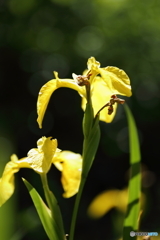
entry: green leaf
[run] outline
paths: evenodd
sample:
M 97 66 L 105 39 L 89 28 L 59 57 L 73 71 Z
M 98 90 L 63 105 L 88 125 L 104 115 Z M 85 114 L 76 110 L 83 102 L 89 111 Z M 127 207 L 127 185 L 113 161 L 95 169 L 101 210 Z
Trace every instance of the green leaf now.
M 87 103 L 86 106 L 85 112 L 84 114 L 83 121 L 82 125 L 83 129 L 84 138 L 87 138 L 89 135 L 91 130 L 94 117 L 93 113 L 93 109 L 91 101 L 89 102 L 91 103 Z
M 125 111 L 127 116 L 129 132 L 129 136 L 130 156 L 130 162 L 131 170 L 129 184 L 129 193 L 127 210 L 124 223 L 123 236 L 123 240 L 128 240 L 130 236 L 130 232 L 133 231 L 137 231 L 139 226 L 140 206 L 141 185 L 141 179 L 140 164 L 141 158 L 140 151 L 140 147 L 137 128 L 136 129 L 136 124 L 133 116 L 128 106 L 125 103 Z M 132 237 L 133 240 L 137 238 L 136 237 Z
M 57 232 L 58 235 L 60 240 L 64 240 L 64 231 L 62 218 L 59 206 L 57 201 L 54 195 L 50 189 L 49 188 L 48 184 L 47 175 L 45 173 L 41 173 L 41 175 L 40 175 L 42 183 L 45 196 L 49 209 L 50 207 L 51 214 L 56 224 L 56 228 Z
M 62 238 L 58 236 L 62 234 L 60 233 L 59 232 L 59 228 L 58 230 L 57 224 L 54 218 L 52 215 L 50 210 L 43 201 L 39 194 L 38 193 L 29 182 L 24 179 L 23 180 L 27 188 L 32 199 L 39 216 L 46 233 L 50 240 L 64 240 L 64 234 Z
M 99 120 L 99 116 L 97 116 L 93 121 L 91 127 L 92 125 L 89 135 L 84 139 L 83 150 L 83 169 L 82 174 L 83 174 L 87 177 L 89 171 L 92 165 L 96 154 L 100 139 L 100 133 Z

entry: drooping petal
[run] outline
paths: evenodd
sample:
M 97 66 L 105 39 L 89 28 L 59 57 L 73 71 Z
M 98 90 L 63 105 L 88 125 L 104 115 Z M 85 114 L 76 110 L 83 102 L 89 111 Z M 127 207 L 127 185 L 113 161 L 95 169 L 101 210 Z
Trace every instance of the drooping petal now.
M 60 151 L 61 150 L 57 148 L 57 140 L 55 139 L 51 139 L 51 137 L 45 138 L 47 137 L 41 137 L 37 142 L 37 144 L 38 148 L 31 149 L 28 153 L 28 156 L 19 160 L 18 159 L 16 155 L 12 155 L 11 157 L 11 161 L 6 164 L 4 171 L 1 178 L 0 179 L 0 206 L 3 204 L 10 198 L 14 191 L 15 186 L 14 185 L 14 174 L 19 171 L 20 168 L 30 168 L 40 174 L 43 173 L 47 173 L 50 169 L 55 152 L 59 153 Z
M 88 209 L 88 214 L 93 218 L 99 218 L 103 216 L 109 211 L 113 208 L 117 208 L 119 210 L 123 212 L 125 212 L 127 205 L 128 196 L 128 192 L 127 189 L 123 189 L 125 190 L 111 190 L 105 191 L 96 196 L 93 200 Z
M 114 94 L 118 94 L 130 97 L 132 95 L 130 83 L 130 80 L 126 73 L 122 70 L 116 67 L 109 66 L 105 68 L 99 68 L 99 72 L 101 76 L 109 90 L 113 92 Z
M 39 125 L 40 128 L 42 128 L 42 123 L 46 109 L 48 105 L 50 98 L 52 94 L 57 88 L 57 80 L 53 79 L 55 80 L 51 80 L 44 85 L 42 87 L 40 90 L 38 97 L 37 104 L 37 112 L 38 116 L 37 121 Z
M 102 217 L 109 212 L 112 208 L 116 208 L 118 211 L 123 212 L 125 213 L 127 208 L 128 198 L 128 189 L 125 188 L 125 189 L 120 190 L 116 189 L 108 190 L 101 193 L 96 196 L 91 203 L 87 211 L 89 216 L 93 218 L 100 218 Z M 142 192 L 141 195 L 140 200 L 142 208 L 144 208 L 145 202 L 146 201 L 145 196 Z
M 4 171 L 1 178 L 0 179 L 0 206 L 1 206 L 11 197 L 13 193 L 15 188 L 14 181 L 14 174 L 19 171 L 18 162 L 17 164 L 18 159 L 16 155 L 12 155 L 11 157 L 11 161 L 6 164 Z
M 55 139 L 51 139 L 51 137 L 45 138 L 47 137 L 43 137 L 37 141 L 37 144 L 38 148 L 31 149 L 28 153 L 26 158 L 23 158 L 23 161 L 20 162 L 27 162 L 31 168 L 39 174 L 48 172 L 51 166 L 53 157 L 56 151 L 57 145 L 57 140 Z
M 61 87 L 65 87 L 73 89 L 79 92 L 79 94 L 83 95 L 83 89 L 77 85 L 77 83 L 72 79 L 59 79 L 58 76 L 57 72 L 54 72 L 55 74 L 56 79 L 51 80 L 46 83 L 40 90 L 37 102 L 37 110 L 38 116 L 37 121 L 39 125 L 40 128 L 42 128 L 42 123 L 44 116 L 47 107 L 52 94 L 55 90 Z
M 72 197 L 74 195 L 78 192 L 79 187 L 81 178 L 82 164 L 82 158 L 80 154 L 76 154 L 72 152 L 68 151 L 63 151 L 59 153 L 58 153 L 54 159 L 53 158 L 53 163 L 57 168 L 59 170 L 63 173 L 62 174 L 61 180 L 64 191 L 65 191 L 63 195 L 66 198 Z
M 101 77 L 96 77 L 94 81 L 91 86 L 91 95 L 92 103 L 94 111 L 94 117 L 100 109 L 106 104 L 108 103 L 111 97 L 114 93 L 107 87 L 105 83 Z M 100 113 L 100 120 L 105 122 L 110 123 L 113 119 L 115 115 L 117 106 L 116 102 L 113 107 L 114 109 L 113 113 L 110 116 L 108 113 L 108 108 L 104 108 Z M 82 109 L 85 110 L 86 106 L 86 99 L 84 98 L 82 98 Z

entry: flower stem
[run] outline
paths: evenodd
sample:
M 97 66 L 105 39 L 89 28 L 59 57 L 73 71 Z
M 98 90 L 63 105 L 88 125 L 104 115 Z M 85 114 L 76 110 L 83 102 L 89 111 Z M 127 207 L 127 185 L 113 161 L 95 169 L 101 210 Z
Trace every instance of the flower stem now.
M 66 239 L 64 229 L 63 222 L 60 209 L 57 201 L 54 195 L 50 190 L 48 184 L 47 175 L 44 173 L 43 173 L 39 176 L 41 176 L 41 179 L 43 187 L 46 200 L 48 206 L 51 212 L 51 215 L 55 222 L 55 228 L 58 238 L 58 240 L 62 240 Z
M 82 173 L 81 181 L 78 193 L 77 194 L 73 212 L 71 226 L 69 238 L 69 240 L 73 240 L 74 236 L 75 226 L 78 210 L 81 197 L 86 179 L 88 175 L 90 169 L 92 165 L 95 155 L 97 151 L 98 146 L 100 137 L 99 120 L 97 117 L 96 121 L 94 118 L 93 125 L 91 131 L 88 136 L 89 137 L 84 138 L 83 148 L 83 152 L 82 157 L 83 158 Z
M 86 86 L 85 84 L 86 90 L 87 105 L 88 103 L 89 105 L 91 101 L 90 90 L 90 84 L 89 82 Z
M 100 138 L 99 120 L 99 116 L 98 115 L 94 118 L 91 96 L 90 88 L 90 84 L 88 84 L 84 87 L 86 87 L 86 92 L 87 102 L 83 120 L 83 132 L 84 136 L 83 147 L 82 160 L 83 158 L 82 170 L 82 174 L 81 181 L 78 193 L 77 194 L 75 204 L 74 206 L 72 218 L 70 231 L 69 240 L 73 240 L 74 239 L 74 235 L 76 220 L 80 201 L 84 186 L 87 177 L 90 169 L 91 167 L 96 154 Z
M 45 196 L 48 206 L 52 211 L 52 202 L 49 192 L 50 194 L 50 188 L 49 190 L 47 175 L 44 173 L 43 173 L 39 176 L 41 176 L 41 179 L 42 183 Z
M 85 182 L 85 178 L 82 178 L 81 183 L 80 185 L 78 194 L 77 194 L 75 203 L 73 212 L 71 225 L 69 237 L 69 240 L 73 240 L 74 238 L 75 227 L 77 215 L 80 201 L 83 190 L 83 189 Z

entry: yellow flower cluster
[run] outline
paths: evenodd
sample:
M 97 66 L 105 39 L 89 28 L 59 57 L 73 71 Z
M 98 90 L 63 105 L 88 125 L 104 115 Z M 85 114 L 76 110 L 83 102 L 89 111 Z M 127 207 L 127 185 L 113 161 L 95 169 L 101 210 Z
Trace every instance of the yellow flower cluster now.
M 104 107 L 108 103 L 112 111 L 114 102 L 114 110 L 116 110 L 118 97 L 110 102 L 111 96 L 118 94 L 126 96 L 131 96 L 131 90 L 130 81 L 126 73 L 122 70 L 116 67 L 109 66 L 104 68 L 100 68 L 100 63 L 96 61 L 94 57 L 88 59 L 87 65 L 88 69 L 84 71 L 84 76 L 73 74 L 73 79 L 60 79 L 57 72 L 54 72 L 55 76 L 55 79 L 49 81 L 42 87 L 39 93 L 37 104 L 38 119 L 37 119 L 40 129 L 42 126 L 42 121 L 52 93 L 57 89 L 61 87 L 67 87 L 76 90 L 82 98 L 82 107 L 85 112 L 87 97 L 86 85 L 89 85 L 90 95 L 93 107 L 94 117 L 100 110 L 100 120 L 107 122 L 110 122 L 114 119 L 115 111 L 109 115 Z M 79 188 L 81 178 L 82 166 L 82 156 L 69 151 L 60 151 L 57 147 L 57 140 L 50 137 L 41 137 L 37 143 L 37 148 L 34 148 L 29 151 L 26 157 L 19 160 L 16 155 L 11 155 L 11 161 L 6 164 L 4 171 L 0 180 L 0 206 L 10 198 L 14 191 L 14 174 L 20 170 L 20 168 L 31 168 L 39 174 L 47 173 L 50 169 L 52 162 L 62 173 L 61 181 L 64 189 L 63 197 L 70 197 L 77 193 Z

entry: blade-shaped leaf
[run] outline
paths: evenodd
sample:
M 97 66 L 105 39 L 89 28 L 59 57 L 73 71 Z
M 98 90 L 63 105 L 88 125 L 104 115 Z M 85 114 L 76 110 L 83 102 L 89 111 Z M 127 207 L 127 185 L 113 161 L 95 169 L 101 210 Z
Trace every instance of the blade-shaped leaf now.
M 54 218 L 53 218 L 50 210 L 43 201 L 42 199 L 36 190 L 29 182 L 24 179 L 23 180 L 28 190 L 34 204 L 39 216 L 46 233 L 50 240 L 62 240 L 62 238 L 58 236 L 62 234 L 60 233 L 59 232 L 59 228 L 58 230 L 57 225 Z M 63 240 L 64 240 L 64 236 L 63 235 Z
M 130 156 L 130 162 L 131 170 L 129 184 L 129 191 L 128 202 L 127 211 L 124 223 L 123 238 L 123 240 L 128 240 L 130 235 L 131 230 L 132 231 L 137 231 L 138 229 L 139 224 L 140 208 L 140 204 L 141 184 L 140 161 L 141 161 L 140 148 L 138 134 L 134 118 L 128 106 L 125 103 L 125 111 L 127 116 L 129 132 L 129 136 Z M 136 236 L 131 239 L 136 239 Z
M 99 143 L 100 139 L 100 132 L 99 121 L 99 117 L 97 116 L 95 120 L 94 118 L 93 124 L 89 133 L 88 138 L 87 136 L 84 140 L 83 147 L 83 168 L 82 175 L 83 173 L 86 177 L 87 176 L 90 169 L 93 163 L 93 161 L 95 157 Z
M 51 205 L 51 209 L 50 209 L 52 213 L 52 215 L 56 224 L 57 229 L 59 238 L 59 240 L 64 240 L 64 235 L 65 235 L 64 231 L 62 218 L 59 206 L 57 201 L 53 193 L 51 192 L 53 191 L 48 191 L 48 193 L 46 193 L 50 196 L 48 196 L 50 199 L 52 204 Z
M 99 116 L 97 115 L 94 120 L 93 115 L 92 103 L 87 103 L 86 110 L 84 115 L 83 124 L 83 130 L 84 138 L 82 159 L 83 157 L 82 176 L 81 181 L 78 193 L 77 194 L 74 208 L 72 218 L 70 232 L 69 236 L 69 240 L 73 240 L 74 238 L 74 232 L 76 219 L 78 211 L 78 209 L 84 185 L 90 169 L 94 160 L 97 150 L 99 144 L 100 136 L 99 120 Z

